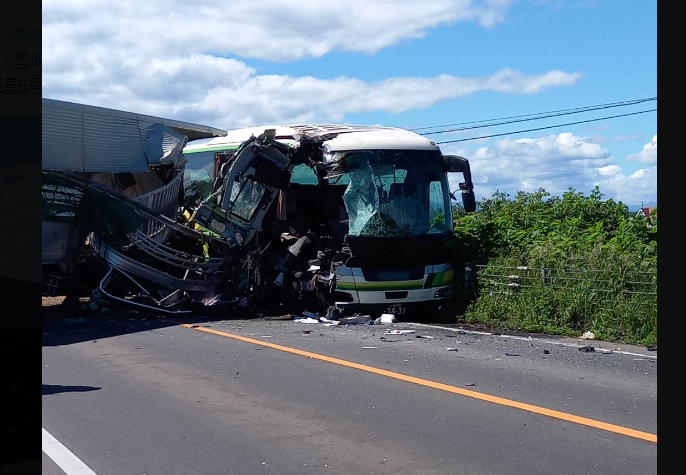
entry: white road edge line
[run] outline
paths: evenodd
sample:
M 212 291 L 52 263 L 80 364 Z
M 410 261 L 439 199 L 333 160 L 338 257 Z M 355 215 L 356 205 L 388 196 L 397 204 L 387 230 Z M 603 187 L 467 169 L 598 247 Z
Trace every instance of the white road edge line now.
M 554 340 L 534 338 L 510 335 L 498 335 L 488 332 L 468 330 L 426 324 L 406 322 L 402 324 L 404 325 L 428 328 L 439 329 L 454 332 L 462 332 L 475 335 L 490 336 L 509 339 L 543 343 L 554 345 L 560 345 L 575 348 L 579 348 L 584 345 L 563 342 Z M 612 351 L 614 353 L 645 358 L 653 359 L 657 360 L 657 356 L 612 349 L 613 348 L 605 348 L 598 346 L 596 348 L 600 350 Z M 589 340 L 589 344 L 593 341 Z
M 91 469 L 72 452 L 61 443 L 44 428 L 42 428 L 42 451 L 50 458 L 68 475 L 98 475 Z

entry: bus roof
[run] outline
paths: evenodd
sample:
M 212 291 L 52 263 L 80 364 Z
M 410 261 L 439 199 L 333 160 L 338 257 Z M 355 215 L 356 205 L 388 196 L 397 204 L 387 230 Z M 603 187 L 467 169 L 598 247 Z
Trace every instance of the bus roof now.
M 234 150 L 253 135 L 258 136 L 266 130 L 276 129 L 276 139 L 289 145 L 297 142 L 303 135 L 318 136 L 325 139 L 324 143 L 331 152 L 338 152 L 358 150 L 438 150 L 438 146 L 427 138 L 407 130 L 393 127 L 369 126 L 341 125 L 278 125 L 274 126 L 265 126 L 233 130 L 227 132 L 226 136 L 190 142 L 184 150 L 184 154 L 193 153 L 228 150 Z

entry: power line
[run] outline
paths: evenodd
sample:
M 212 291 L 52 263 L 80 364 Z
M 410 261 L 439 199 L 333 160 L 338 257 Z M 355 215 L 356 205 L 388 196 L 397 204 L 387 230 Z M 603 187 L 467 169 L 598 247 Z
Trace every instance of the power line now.
M 589 112 L 599 110 L 638 104 L 639 102 L 630 103 L 619 105 L 611 105 L 568 112 L 555 114 L 543 115 L 536 117 L 519 119 L 500 122 L 493 122 L 482 125 L 437 131 L 430 132 L 419 134 L 425 136 L 453 132 L 477 129 L 524 122 L 544 119 Z
M 594 111 L 599 110 L 635 105 L 651 101 L 656 101 L 657 97 L 652 98 L 638 99 L 636 100 L 605 104 L 594 106 L 589 106 L 578 108 L 518 116 L 514 116 L 507 118 L 503 118 L 501 122 L 493 122 L 500 119 L 493 119 L 486 121 L 469 122 L 463 124 L 483 124 L 464 127 L 426 132 L 418 134 L 424 136 L 484 128 L 545 119 Z M 445 126 L 434 126 L 428 128 L 447 127 Z M 506 119 L 515 119 L 513 120 L 504 120 Z M 416 131 L 421 129 L 412 129 Z
M 615 106 L 632 105 L 657 100 L 657 96 L 647 98 L 628 100 L 617 102 L 593 105 L 543 112 L 488 119 L 481 120 L 439 125 L 407 129 L 411 131 L 417 131 L 445 127 L 457 126 L 462 125 L 477 124 L 502 120 L 530 117 L 548 114 L 553 114 L 574 111 L 581 111 L 592 110 L 599 108 Z
M 612 116 L 603 117 L 599 118 L 556 125 L 509 132 L 484 136 L 475 137 L 438 142 L 435 143 L 439 145 L 469 141 L 491 138 L 522 133 L 545 130 L 550 129 L 582 124 L 630 116 L 652 112 L 656 112 L 657 108 L 654 109 L 646 110 L 630 113 Z

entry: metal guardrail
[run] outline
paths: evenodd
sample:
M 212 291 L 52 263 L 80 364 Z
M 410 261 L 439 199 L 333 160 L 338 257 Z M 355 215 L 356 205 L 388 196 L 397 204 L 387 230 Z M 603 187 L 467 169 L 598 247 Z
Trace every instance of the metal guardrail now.
M 597 302 L 611 299 L 613 295 L 623 295 L 637 305 L 657 307 L 657 271 L 628 271 L 618 274 L 609 270 L 599 269 L 574 269 L 541 267 L 477 265 L 476 270 L 477 281 L 482 293 L 515 297 L 523 295 L 522 293 L 532 289 L 550 289 L 561 292 L 575 291 L 595 293 Z

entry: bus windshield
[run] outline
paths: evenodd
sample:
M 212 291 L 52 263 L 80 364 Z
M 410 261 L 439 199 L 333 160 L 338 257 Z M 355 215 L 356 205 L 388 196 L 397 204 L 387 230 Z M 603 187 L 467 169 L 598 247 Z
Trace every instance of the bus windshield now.
M 343 166 L 349 183 L 343 197 L 349 217 L 349 235 L 364 237 L 406 237 L 448 233 L 452 231 L 451 207 L 446 174 L 440 152 L 434 151 L 371 150 L 347 153 Z

